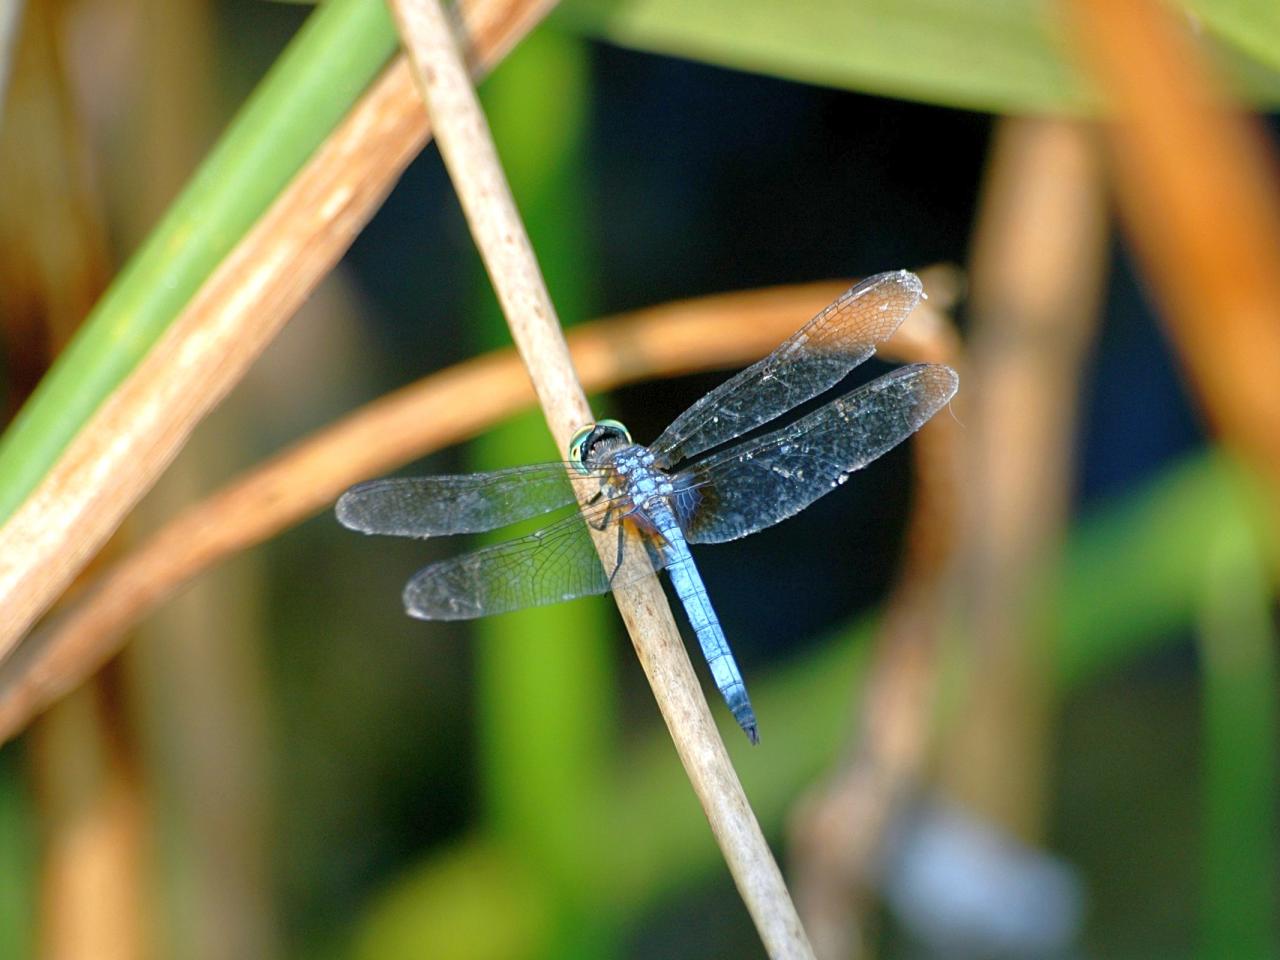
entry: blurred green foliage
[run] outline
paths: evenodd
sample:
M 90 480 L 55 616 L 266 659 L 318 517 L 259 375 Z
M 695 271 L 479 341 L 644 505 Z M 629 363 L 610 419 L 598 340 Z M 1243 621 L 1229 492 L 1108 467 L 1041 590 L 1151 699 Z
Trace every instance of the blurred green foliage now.
M 1200 591 L 1200 631 L 1204 689 L 1203 706 L 1205 778 L 1202 787 L 1205 822 L 1202 884 L 1204 958 L 1274 957 L 1280 931 L 1276 914 L 1278 883 L 1276 858 L 1280 843 L 1276 822 L 1277 760 L 1280 756 L 1280 672 L 1277 668 L 1278 638 L 1272 618 L 1272 594 L 1265 549 L 1255 528 L 1242 517 L 1228 517 L 1206 539 L 1204 582 Z
M 1087 113 L 1095 100 L 1063 45 L 1064 7 L 1049 0 L 810 0 L 798 3 L 778 3 L 773 0 L 703 0 L 693 4 L 674 0 L 568 0 L 559 13 L 568 24 L 622 45 L 800 81 L 963 108 L 1001 113 Z M 1238 61 L 1249 56 L 1280 71 L 1280 6 L 1269 0 L 1196 0 L 1188 4 L 1235 54 L 1223 59 L 1243 94 L 1259 103 L 1280 104 L 1280 77 Z
M 1273 70 L 1280 70 L 1280 5 L 1269 0 L 1183 0 L 1183 4 L 1194 17 L 1198 18 L 1217 35 Z
M 531 956 L 530 945 L 550 942 L 552 935 L 552 901 L 545 883 L 496 846 L 481 842 L 468 842 L 448 850 L 397 881 L 380 904 L 380 908 L 359 933 L 351 955 L 357 960 L 391 960 L 425 957 L 501 960 Z
M 0 756 L 0 957 L 24 957 L 33 955 L 36 904 L 38 887 L 36 870 L 38 837 L 31 827 L 35 821 L 31 802 L 16 754 L 11 750 Z

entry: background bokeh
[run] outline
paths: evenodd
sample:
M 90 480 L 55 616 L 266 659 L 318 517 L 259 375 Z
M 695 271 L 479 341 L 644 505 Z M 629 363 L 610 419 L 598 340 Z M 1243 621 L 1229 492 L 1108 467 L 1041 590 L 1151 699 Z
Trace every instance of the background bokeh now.
M 754 749 L 722 721 L 735 764 L 825 956 L 1265 957 L 1277 953 L 1275 477 L 1221 416 L 1188 343 L 1165 319 L 1183 308 L 1166 283 L 1126 177 L 1126 137 L 1097 118 L 1111 91 L 1078 32 L 1101 28 L 1085 3 L 803 3 L 783 16 L 759 4 L 574 1 L 527 37 L 480 88 L 513 189 L 565 324 L 704 294 L 947 264 L 940 301 L 961 331 L 961 394 L 941 425 L 957 463 L 939 467 L 902 446 L 791 521 L 738 543 L 698 550 L 697 561 L 757 702 L 763 743 Z M 0 957 L 734 957 L 762 955 L 608 598 L 466 624 L 424 624 L 402 615 L 399 589 L 414 570 L 458 545 L 372 540 L 344 531 L 327 511 L 214 568 L 144 621 L 116 661 L 0 750 Z M 11 416 L 101 291 L 155 223 L 312 8 L 247 0 L 28 0 L 10 34 L 0 162 L 15 185 L 60 152 L 79 193 L 61 210 L 34 188 L 0 198 L 5 407 Z M 181 510 L 276 451 L 389 390 L 510 341 L 437 152 L 428 146 L 329 278 L 191 441 L 105 551 L 99 570 Z M 1266 3 L 1156 5 L 1223 89 L 1226 116 L 1253 110 L 1256 155 L 1276 180 L 1274 104 L 1280 103 L 1280 25 Z M 485 469 L 560 456 L 534 412 L 405 467 L 408 473 Z M 628 386 L 592 400 L 644 442 L 724 376 L 715 372 Z M 944 572 L 923 573 L 903 556 L 915 489 L 930 468 L 949 492 Z M 812 850 L 840 848 L 817 810 L 839 810 L 864 835 L 832 875 Z M 46 238 L 82 271 L 71 295 L 51 297 L 58 256 L 31 250 Z M 913 716 L 904 747 L 883 729 L 895 711 Z M 920 660 L 926 681 L 902 683 L 892 664 Z M 1265 326 L 1280 338 L 1280 302 L 1258 302 Z M 1023 256 L 1042 271 L 1006 277 Z M 1230 312 L 1203 320 L 1230 335 Z

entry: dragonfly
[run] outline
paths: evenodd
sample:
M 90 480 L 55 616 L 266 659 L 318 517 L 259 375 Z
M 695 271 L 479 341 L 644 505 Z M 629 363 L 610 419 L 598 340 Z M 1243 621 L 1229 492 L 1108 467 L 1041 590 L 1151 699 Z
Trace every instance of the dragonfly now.
M 624 424 L 605 418 L 576 432 L 564 460 L 479 473 L 372 480 L 352 487 L 336 502 L 336 517 L 344 526 L 363 533 L 418 538 L 486 532 L 547 515 L 549 522 L 532 532 L 428 565 L 412 576 L 402 594 L 407 614 L 426 620 L 463 620 L 605 593 L 665 569 L 700 645 L 712 677 L 732 715 L 754 745 L 759 726 L 744 681 L 691 554 L 689 545 L 729 542 L 771 526 L 798 513 L 914 433 L 955 395 L 959 377 L 948 365 L 921 363 L 899 367 L 769 432 L 756 430 L 834 388 L 900 326 L 923 296 L 920 278 L 906 270 L 870 276 L 844 293 L 767 356 L 716 387 L 680 415 L 648 447 L 634 443 Z M 580 505 L 571 477 L 587 484 L 592 495 Z

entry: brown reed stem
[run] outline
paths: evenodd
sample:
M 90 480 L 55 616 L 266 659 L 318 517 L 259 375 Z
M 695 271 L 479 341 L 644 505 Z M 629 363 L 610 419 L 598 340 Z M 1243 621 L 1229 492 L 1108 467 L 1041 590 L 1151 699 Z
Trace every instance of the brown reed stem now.
M 573 432 L 593 419 L 526 233 L 514 203 L 449 20 L 438 0 L 392 0 L 391 6 L 411 60 L 447 168 L 550 427 L 558 444 L 565 449 Z M 812 957 L 811 950 L 779 870 L 769 850 L 715 726 L 661 588 L 653 576 L 614 594 L 671 736 L 741 894 L 771 957 Z
M 430 134 L 403 57 L 391 65 L 205 283 L 148 354 L 85 424 L 30 496 L 0 528 L 0 662 L 30 626 L 68 586 L 179 451 L 193 428 L 227 393 L 352 242 Z M 463 13 L 477 52 L 477 69 L 490 66 L 550 8 L 550 0 L 468 0 Z
M 1276 177 L 1280 156 L 1264 125 L 1227 96 L 1221 77 L 1181 11 L 1158 0 L 1062 0 L 1081 62 L 1103 95 L 1108 114 L 1100 129 L 1108 155 L 1108 171 L 1121 219 L 1188 378 L 1210 422 L 1230 449 L 1266 478 L 1272 492 L 1271 522 L 1280 520 L 1280 362 L 1280 178 Z

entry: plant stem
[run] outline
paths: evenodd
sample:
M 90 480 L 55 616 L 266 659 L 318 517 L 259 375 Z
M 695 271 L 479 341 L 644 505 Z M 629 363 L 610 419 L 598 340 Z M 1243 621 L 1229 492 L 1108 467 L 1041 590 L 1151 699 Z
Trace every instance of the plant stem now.
M 197 422 L 219 402 L 348 247 L 430 134 L 403 58 L 389 67 L 253 226 L 203 281 L 192 299 L 148 341 L 149 349 L 134 357 L 136 310 L 111 307 L 104 337 L 130 345 L 127 376 L 97 406 L 20 507 L 0 529 L 0 662 L 89 560 L 180 449 Z M 550 0 L 470 0 L 467 18 L 483 66 L 489 67 L 547 10 Z M 162 225 L 118 280 L 140 297 L 155 295 L 172 311 L 167 277 L 155 276 L 146 251 L 164 245 Z M 206 167 L 189 189 L 221 195 L 226 184 Z M 50 415 L 72 423 L 84 410 L 51 400 Z M 15 449 L 0 440 L 0 513 L 4 508 L 4 451 Z M 77 370 L 74 347 L 56 366 Z M 153 279 L 146 282 L 125 280 L 139 271 Z M 109 292 L 94 314 L 108 309 Z M 196 259 L 204 263 L 211 254 L 205 250 Z
M 144 242 L 137 249 L 0 439 L 0 522 L 8 518 L 44 482 L 93 415 L 172 326 L 175 318 L 245 233 L 259 219 L 353 104 L 395 49 L 387 12 L 370 0 L 335 0 L 314 11 Z
M 443 158 L 552 432 L 558 444 L 566 448 L 573 431 L 593 420 L 533 251 L 518 214 L 449 21 L 438 0 L 392 0 L 392 9 L 412 62 Z M 785 886 L 715 726 L 661 588 L 653 576 L 614 594 L 675 745 L 743 898 L 772 957 L 812 957 L 812 952 Z

